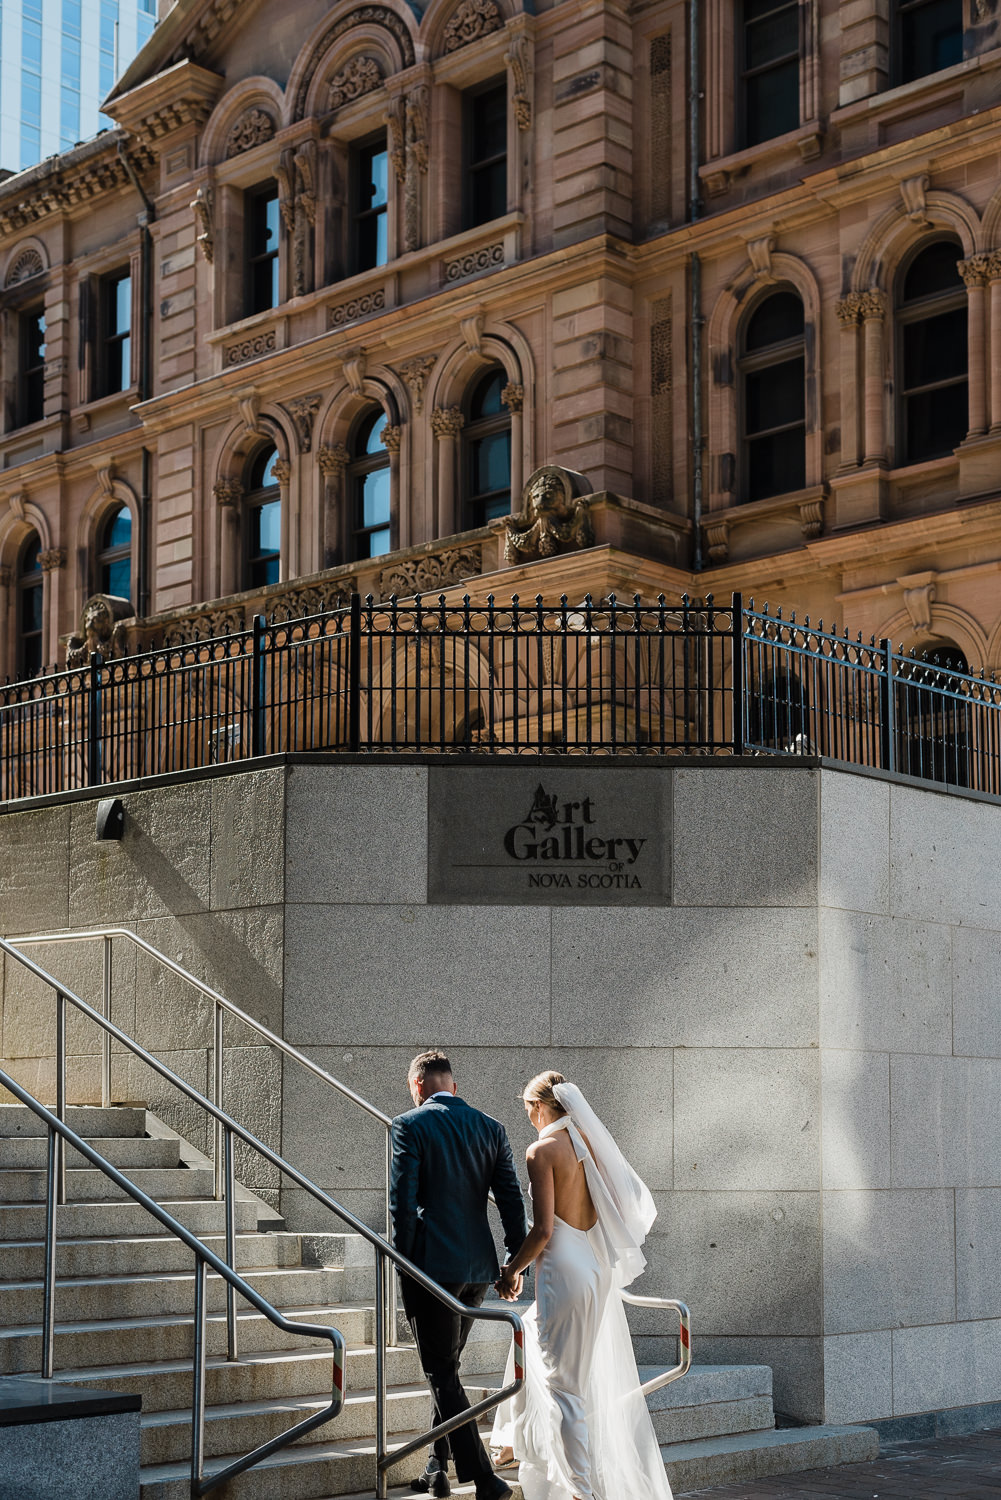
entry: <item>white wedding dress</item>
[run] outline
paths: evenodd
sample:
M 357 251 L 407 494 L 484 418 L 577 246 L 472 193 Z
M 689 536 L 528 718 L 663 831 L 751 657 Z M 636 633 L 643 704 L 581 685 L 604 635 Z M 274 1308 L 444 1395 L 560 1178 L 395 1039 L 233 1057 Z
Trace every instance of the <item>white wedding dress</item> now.
M 583 1168 L 598 1218 L 592 1230 L 578 1230 L 556 1218 L 552 1237 L 536 1263 L 536 1301 L 525 1317 L 526 1378 L 522 1391 L 498 1409 L 491 1442 L 494 1448 L 510 1447 L 519 1461 L 519 1480 L 526 1500 L 669 1500 L 672 1494 L 639 1379 L 620 1290 L 631 1283 L 646 1266 L 641 1247 L 656 1213 L 652 1197 L 575 1085 L 559 1083 L 553 1091 L 568 1113 L 542 1131 L 543 1137 L 566 1129 Z M 513 1353 L 504 1379 L 513 1381 Z

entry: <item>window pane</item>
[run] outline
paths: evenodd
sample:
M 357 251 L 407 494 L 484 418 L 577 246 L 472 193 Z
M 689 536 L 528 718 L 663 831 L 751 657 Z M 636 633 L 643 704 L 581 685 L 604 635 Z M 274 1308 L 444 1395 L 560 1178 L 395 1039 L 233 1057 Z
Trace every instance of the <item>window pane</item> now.
M 505 84 L 474 97 L 472 104 L 472 140 L 471 165 L 496 155 L 506 153 L 507 135 L 507 92 Z
M 386 555 L 390 550 L 390 531 L 388 527 L 365 534 L 361 539 L 362 545 L 360 556 L 375 557 Z
M 933 73 L 962 61 L 963 39 L 962 0 L 930 0 L 930 3 L 908 9 L 901 17 L 900 25 L 901 57 L 901 81 L 906 82 Z
M 472 176 L 471 227 L 502 216 L 506 212 L 507 192 L 507 173 L 506 159 L 476 170 Z
M 276 500 L 254 508 L 255 523 L 252 549 L 256 554 L 277 553 L 280 548 L 281 520 L 281 502 Z
M 802 301 L 793 293 L 777 293 L 762 303 L 753 314 L 747 325 L 745 336 L 745 348 L 747 352 L 758 351 L 802 335 L 804 330 L 804 316 Z
M 805 415 L 804 360 L 799 357 L 769 367 L 765 370 L 748 374 L 745 384 L 746 428 L 749 435 L 803 420 Z
M 361 173 L 362 177 L 359 206 L 361 210 L 386 206 L 388 199 L 387 195 L 388 173 L 387 167 L 388 159 L 387 152 L 384 146 L 375 146 L 363 152 L 361 158 Z
M 501 414 L 503 409 L 502 392 L 506 383 L 506 373 L 502 370 L 496 370 L 487 375 L 476 388 L 470 408 L 470 415 L 472 420 Z
M 388 222 L 385 210 L 381 210 L 358 220 L 358 271 L 364 271 L 386 263 L 388 258 Z
M 798 31 L 798 8 L 793 4 L 773 11 L 763 19 L 746 26 L 745 31 L 746 44 L 745 49 L 746 68 L 757 68 L 792 54 L 798 55 L 799 44 Z
M 796 129 L 799 124 L 799 59 L 795 58 L 786 63 L 745 80 L 745 140 L 749 147 Z
M 40 555 L 41 551 L 41 541 L 36 535 L 26 547 L 21 558 L 19 568 L 19 577 L 26 577 L 33 573 L 41 571 Z
M 803 428 L 794 428 L 789 431 L 762 438 L 752 439 L 747 443 L 748 485 L 748 499 L 751 501 L 803 488 L 805 481 L 805 434 Z
M 102 591 L 120 598 L 129 598 L 131 590 L 131 566 L 130 559 L 126 557 L 114 561 L 106 565 L 102 570 Z
M 908 390 L 928 384 L 963 377 L 967 369 L 967 312 L 965 308 L 959 308 L 905 326 L 903 342 L 904 354 L 904 389 Z
M 131 313 L 131 276 L 124 276 L 117 279 L 113 285 L 110 310 L 112 323 L 110 331 L 115 334 L 125 333 L 130 329 Z
M 21 595 L 21 628 L 23 633 L 32 633 L 36 631 L 41 631 L 43 614 L 42 604 L 43 600 L 43 587 L 39 584 L 23 588 Z
M 961 381 L 956 384 L 905 399 L 906 462 L 918 462 L 950 454 L 967 436 L 969 410 L 967 381 Z
M 366 455 L 379 453 L 384 450 L 382 434 L 387 422 L 387 415 L 381 410 L 372 414 L 359 428 L 355 448 L 356 455 Z
M 359 495 L 360 525 L 366 528 L 388 523 L 390 514 L 390 472 L 388 466 L 375 470 L 359 479 Z
M 510 430 L 505 430 L 488 435 L 474 442 L 472 449 L 472 476 L 474 495 L 484 494 L 499 490 L 509 491 L 510 481 Z
M 909 302 L 950 290 L 963 288 L 963 282 L 956 266 L 961 255 L 960 248 L 952 242 L 940 241 L 928 247 L 917 256 L 907 272 L 904 285 L 903 300 Z
M 124 546 L 131 544 L 132 524 L 131 515 L 127 507 L 122 506 L 105 524 L 102 540 L 102 549 Z

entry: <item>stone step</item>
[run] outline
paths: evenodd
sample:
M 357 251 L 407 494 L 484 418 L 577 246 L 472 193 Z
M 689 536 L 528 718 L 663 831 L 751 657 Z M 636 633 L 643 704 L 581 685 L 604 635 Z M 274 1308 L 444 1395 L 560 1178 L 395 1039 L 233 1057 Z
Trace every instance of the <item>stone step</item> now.
M 95 1142 L 95 1147 L 111 1164 L 128 1173 L 131 1168 L 178 1168 L 181 1162 L 180 1139 L 128 1136 L 120 1138 L 105 1138 Z M 44 1170 L 47 1165 L 48 1140 L 29 1136 L 0 1137 L 0 1172 L 29 1169 Z M 94 1169 L 86 1158 L 71 1147 L 67 1147 L 66 1160 L 68 1170 Z
M 771 1475 L 869 1461 L 879 1456 L 879 1439 L 875 1429 L 861 1426 L 815 1426 L 722 1436 L 695 1441 L 668 1444 L 661 1449 L 674 1493 L 725 1484 L 748 1483 Z
M 659 1441 L 675 1443 L 739 1433 L 774 1429 L 774 1414 L 772 1402 L 772 1372 L 769 1366 L 694 1365 L 686 1376 L 648 1395 L 648 1404 Z M 661 1371 L 659 1367 L 640 1367 L 640 1379 L 645 1383 Z
M 57 1228 L 59 1239 L 124 1238 L 148 1235 L 159 1223 L 135 1201 L 109 1200 L 71 1203 L 58 1209 Z M 181 1198 L 171 1194 L 157 1201 L 182 1225 L 198 1235 L 225 1232 L 225 1204 L 213 1200 Z M 0 1203 L 0 1241 L 38 1241 L 44 1238 L 46 1224 L 45 1203 Z M 239 1234 L 257 1231 L 261 1217 L 261 1205 L 255 1200 L 237 1198 L 234 1224 Z
M 69 1106 L 66 1111 L 66 1122 L 69 1127 L 88 1141 L 110 1138 L 141 1137 L 147 1133 L 147 1113 L 144 1108 L 135 1106 L 113 1106 L 107 1109 L 94 1106 Z M 0 1104 L 0 1138 L 17 1136 L 30 1137 L 48 1137 L 48 1128 L 33 1111 L 21 1104 Z
M 81 1278 L 57 1281 L 55 1296 L 56 1319 L 60 1322 L 77 1322 L 129 1318 L 156 1318 L 162 1315 L 190 1315 L 194 1298 L 194 1270 L 189 1271 L 94 1278 Z M 273 1307 L 321 1305 L 331 1309 L 330 1317 L 336 1322 L 336 1306 L 342 1299 L 342 1271 L 299 1267 L 260 1270 L 248 1273 L 247 1279 Z M 43 1282 L 0 1282 L 0 1328 L 43 1319 Z M 209 1310 L 225 1307 L 225 1285 L 222 1278 L 210 1272 L 206 1286 Z
M 176 1167 L 172 1168 L 134 1168 L 126 1174 L 131 1182 L 154 1200 L 211 1198 L 214 1190 L 214 1177 L 210 1167 Z M 96 1168 L 67 1170 L 67 1199 L 71 1202 L 96 1202 L 128 1199 L 129 1194 L 102 1171 Z M 47 1172 L 39 1170 L 0 1170 L 0 1202 L 6 1204 L 45 1203 Z
M 57 1245 L 57 1277 L 107 1276 L 182 1271 L 191 1268 L 193 1254 L 184 1243 L 165 1231 L 161 1234 L 118 1238 L 59 1239 Z M 259 1233 L 237 1234 L 235 1261 L 238 1270 L 300 1265 L 302 1251 L 300 1237 L 296 1235 Z M 44 1272 L 44 1240 L 0 1243 L 0 1266 L 6 1279 L 12 1281 L 41 1279 Z M 207 1234 L 201 1237 L 207 1246 L 221 1256 L 225 1256 L 225 1235 Z

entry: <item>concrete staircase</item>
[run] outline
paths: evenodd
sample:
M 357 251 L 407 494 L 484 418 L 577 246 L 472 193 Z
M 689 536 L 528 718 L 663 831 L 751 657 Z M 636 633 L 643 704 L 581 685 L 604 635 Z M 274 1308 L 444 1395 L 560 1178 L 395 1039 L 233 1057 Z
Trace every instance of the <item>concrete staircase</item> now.
M 57 1380 L 142 1395 L 142 1500 L 186 1500 L 189 1474 L 193 1273 L 191 1253 L 82 1158 L 68 1153 L 68 1204 L 59 1210 L 55 1352 Z M 374 1492 L 375 1369 L 372 1253 L 360 1237 L 351 1234 L 295 1235 L 258 1197 L 239 1189 L 236 1268 L 289 1318 L 335 1323 L 347 1340 L 345 1408 L 338 1420 L 261 1463 L 218 1493 L 232 1500 L 370 1500 Z M 652 1396 L 651 1408 L 674 1491 L 817 1465 L 870 1459 L 879 1448 L 875 1432 L 866 1428 L 775 1430 L 768 1367 L 695 1367 L 687 1377 Z M 245 1303 L 239 1305 L 239 1362 L 225 1361 L 224 1283 L 210 1276 L 205 1450 L 208 1473 L 329 1403 L 329 1344 L 288 1337 Z M 0 1105 L 0 1376 L 40 1370 L 46 1144 L 41 1123 L 26 1107 Z M 204 1158 L 143 1108 L 70 1108 L 67 1123 L 218 1252 L 224 1249 L 223 1205 L 212 1200 L 212 1172 Z M 389 1431 L 401 1437 L 429 1425 L 430 1405 L 414 1349 L 407 1341 L 389 1352 Z M 462 1365 L 473 1400 L 499 1384 L 510 1336 L 504 1327 L 476 1324 Z M 417 1457 L 393 1470 L 398 1485 L 420 1472 Z

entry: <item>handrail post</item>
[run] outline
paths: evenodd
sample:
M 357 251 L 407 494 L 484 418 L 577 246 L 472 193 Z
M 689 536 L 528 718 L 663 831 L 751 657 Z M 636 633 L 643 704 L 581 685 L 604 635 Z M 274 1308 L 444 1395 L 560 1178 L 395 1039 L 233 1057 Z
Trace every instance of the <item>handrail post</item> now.
M 739 591 L 732 594 L 732 744 L 733 754 L 737 756 L 744 754 L 744 702 L 743 637 L 744 633 L 742 595 Z
M 394 1264 L 390 1263 L 387 1269 L 389 1279 L 388 1348 L 396 1347 L 398 1338 L 398 1309 L 397 1302 L 398 1280 Z M 393 1149 L 390 1128 L 386 1128 L 386 1153 L 385 1176 L 386 1206 L 386 1238 L 389 1243 L 393 1243 L 393 1223 L 391 1209 L 391 1186 Z
M 388 1500 L 388 1478 L 384 1463 L 387 1453 L 387 1393 L 385 1303 L 385 1259 L 381 1247 L 375 1246 L 375 1345 L 376 1367 L 376 1500 Z
M 880 643 L 880 649 L 883 655 L 884 671 L 880 678 L 881 698 L 881 755 L 882 769 L 891 772 L 896 770 L 895 704 L 893 663 L 894 657 L 891 640 L 885 637 Z
M 223 1034 L 224 1012 L 218 1002 L 214 1002 L 213 1029 L 213 1102 L 221 1112 L 224 1108 L 224 1057 Z M 217 1116 L 214 1120 L 213 1135 L 214 1198 L 220 1201 L 224 1195 L 224 1124 Z
M 196 1255 L 195 1276 L 193 1372 L 191 1482 L 190 1493 L 193 1500 L 201 1495 L 204 1472 L 204 1427 L 206 1368 L 206 1264 L 200 1255 Z
M 112 938 L 106 934 L 103 939 L 103 995 L 105 1019 L 111 1021 L 112 999 Z M 105 1029 L 102 1033 L 102 1064 L 101 1097 L 102 1108 L 108 1109 L 111 1104 L 111 1034 Z
M 225 1221 L 226 1261 L 232 1270 L 236 1270 L 235 1217 L 235 1154 L 232 1128 L 226 1127 L 225 1132 Z M 237 1315 L 236 1310 L 236 1289 L 228 1280 L 226 1284 L 227 1312 L 227 1359 L 231 1362 L 238 1361 Z
M 67 1001 L 63 991 L 57 991 L 56 1038 L 56 1114 L 61 1123 L 66 1123 L 66 1045 Z M 65 1143 L 60 1135 L 56 1145 L 56 1186 L 57 1202 L 63 1206 L 66 1202 L 66 1182 Z
M 90 654 L 90 666 L 88 684 L 88 785 L 92 787 L 101 785 L 103 779 L 102 768 L 100 725 L 101 715 L 101 670 L 104 659 L 99 651 Z
M 43 1309 L 42 1358 L 41 1373 L 43 1379 L 51 1379 L 53 1373 L 55 1316 L 54 1311 L 56 1272 L 57 1216 L 58 1144 L 62 1139 L 50 1124 L 48 1131 L 46 1202 L 46 1228 Z
M 267 623 L 264 615 L 258 614 L 253 618 L 251 700 L 251 755 L 256 758 L 265 754 L 266 736 L 265 731 L 266 663 L 264 644 Z
M 361 595 L 353 592 L 350 601 L 348 677 L 348 750 L 357 753 L 360 749 L 361 664 Z

